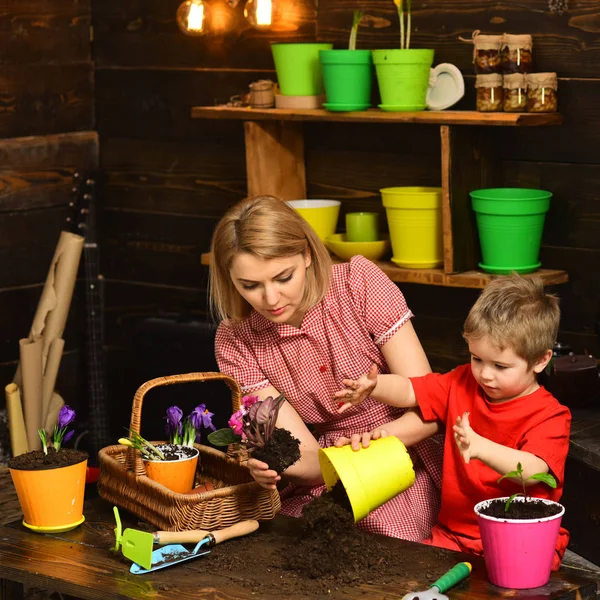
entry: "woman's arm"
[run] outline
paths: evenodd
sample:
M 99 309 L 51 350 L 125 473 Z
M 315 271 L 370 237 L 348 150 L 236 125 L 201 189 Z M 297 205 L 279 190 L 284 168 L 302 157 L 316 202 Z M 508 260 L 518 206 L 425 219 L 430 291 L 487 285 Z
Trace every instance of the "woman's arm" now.
M 318 458 L 319 444 L 294 408 L 287 401 L 282 404 L 278 415 L 277 427 L 284 428 L 300 441 L 301 458 L 298 462 L 288 468 L 284 473 L 284 478 L 290 482 L 305 485 L 315 485 L 323 483 Z M 252 458 L 247 462 L 250 472 L 254 479 L 264 487 L 271 489 L 275 489 L 277 483 L 282 478 L 264 462 Z M 270 386 L 260 390 L 256 394 L 261 400 L 269 396 L 277 397 L 279 393 L 274 387 Z

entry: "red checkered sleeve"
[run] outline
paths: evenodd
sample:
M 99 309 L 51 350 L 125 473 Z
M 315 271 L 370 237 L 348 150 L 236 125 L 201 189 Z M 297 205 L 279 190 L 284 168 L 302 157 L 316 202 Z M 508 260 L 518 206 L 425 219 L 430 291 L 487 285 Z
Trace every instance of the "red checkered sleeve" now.
M 215 339 L 215 355 L 220 371 L 235 379 L 240 385 L 244 393 L 255 392 L 269 386 L 270 384 L 259 364 L 255 355 L 251 349 L 243 340 L 235 328 L 226 322 L 222 322 L 218 327 Z
M 348 284 L 355 304 L 377 346 L 381 347 L 391 339 L 398 329 L 402 327 L 413 315 L 409 308 L 401 291 L 374 263 L 361 256 L 355 256 L 350 260 Z

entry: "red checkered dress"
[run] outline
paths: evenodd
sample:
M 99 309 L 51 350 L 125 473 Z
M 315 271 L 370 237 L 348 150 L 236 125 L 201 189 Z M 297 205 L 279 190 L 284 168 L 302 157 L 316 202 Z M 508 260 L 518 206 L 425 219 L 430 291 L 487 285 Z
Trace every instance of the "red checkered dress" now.
M 413 316 L 396 285 L 375 265 L 359 255 L 348 263 L 333 266 L 330 290 L 322 301 L 307 311 L 300 329 L 284 324 L 273 323 L 255 311 L 243 322 L 232 326 L 224 322 L 219 327 L 215 341 L 216 357 L 221 371 L 236 379 L 246 394 L 271 386 L 283 393 L 305 422 L 314 424 L 322 447 L 330 446 L 340 437 L 371 430 L 400 416 L 405 410 L 383 405 L 369 398 L 361 405 L 338 415 L 333 393 L 343 388 L 342 378 L 357 378 L 368 371 L 371 364 L 376 363 L 381 373 L 390 373 L 380 348 Z M 439 509 L 439 489 L 441 485 L 442 437 L 437 436 L 410 449 L 415 463 L 416 479 L 414 485 L 367 516 L 358 525 L 368 531 L 415 541 L 429 537 Z M 288 486 L 282 493 L 283 513 L 299 517 L 304 505 L 323 491 L 325 486 L 309 487 Z

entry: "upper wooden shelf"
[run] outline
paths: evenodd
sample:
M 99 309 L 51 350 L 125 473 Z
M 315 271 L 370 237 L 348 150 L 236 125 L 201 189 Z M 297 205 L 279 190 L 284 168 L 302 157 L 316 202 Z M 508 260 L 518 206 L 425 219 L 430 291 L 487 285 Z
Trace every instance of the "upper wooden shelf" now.
M 408 269 L 399 267 L 389 261 L 372 261 L 393 281 L 399 283 L 413 283 L 449 287 L 483 289 L 490 281 L 498 276 L 474 270 L 451 274 L 444 273 L 443 269 Z M 568 274 L 563 270 L 539 269 L 533 273 L 524 275 L 522 277 L 540 277 L 546 286 L 561 284 L 568 282 Z M 211 258 L 211 253 L 203 253 L 202 258 L 202 265 L 210 266 Z M 333 257 L 334 262 L 345 262 Z
M 191 108 L 191 117 L 198 119 L 253 120 L 301 121 L 387 123 L 412 123 L 446 125 L 522 126 L 559 125 L 562 121 L 562 115 L 558 113 L 485 113 L 474 111 L 432 111 L 410 112 L 388 112 L 377 109 L 352 112 L 333 112 L 322 109 L 257 109 L 249 107 L 211 106 L 199 106 Z

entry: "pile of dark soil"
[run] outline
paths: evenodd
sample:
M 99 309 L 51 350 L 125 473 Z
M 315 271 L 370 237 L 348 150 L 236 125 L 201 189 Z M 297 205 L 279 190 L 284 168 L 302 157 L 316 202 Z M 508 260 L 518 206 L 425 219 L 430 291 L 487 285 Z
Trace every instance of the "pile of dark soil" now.
M 263 524 L 259 533 L 222 544 L 201 560 L 207 561 L 207 570 L 232 579 L 237 584 L 251 589 L 257 597 L 274 595 L 279 598 L 306 597 L 312 598 L 332 594 L 336 591 L 359 586 L 366 593 L 381 591 L 375 587 L 383 583 L 393 585 L 395 581 L 401 590 L 408 580 L 419 581 L 425 589 L 453 564 L 446 551 L 435 549 L 432 557 L 431 548 L 427 548 L 427 559 L 419 551 L 420 545 L 410 545 L 411 552 L 404 556 L 385 541 L 393 541 L 388 538 L 367 533 L 355 527 L 351 512 L 339 503 L 349 501 L 334 488 L 331 493 L 325 493 L 305 507 L 302 519 L 287 518 L 284 529 L 269 531 L 269 524 Z
M 72 449 L 63 448 L 57 453 L 54 448 L 50 447 L 47 454 L 40 450 L 26 453 L 17 456 L 10 459 L 8 463 L 9 468 L 21 470 L 42 470 L 63 467 L 73 465 L 79 463 L 88 458 L 87 453 Z
M 257 448 L 252 451 L 252 457 L 264 462 L 272 469 L 280 474 L 300 459 L 300 441 L 291 434 L 287 429 L 279 428 L 275 428 L 271 437 L 263 448 Z
M 533 498 L 529 498 L 525 501 L 512 501 L 507 512 L 505 509 L 506 501 L 499 499 L 491 501 L 487 507 L 483 508 L 480 512 L 485 515 L 500 519 L 514 519 L 519 520 L 536 519 L 549 517 L 560 513 L 561 509 L 557 504 L 547 504 L 539 499 Z

